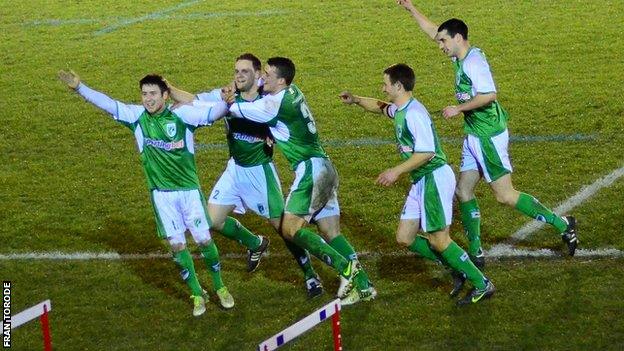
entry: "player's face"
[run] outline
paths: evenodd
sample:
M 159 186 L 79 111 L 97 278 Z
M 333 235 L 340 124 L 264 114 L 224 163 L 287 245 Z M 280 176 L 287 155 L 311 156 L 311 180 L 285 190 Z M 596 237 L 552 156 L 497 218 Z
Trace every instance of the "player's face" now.
M 234 78 L 237 86 L 240 91 L 245 92 L 251 91 L 255 87 L 260 75 L 260 71 L 255 71 L 252 62 L 248 60 L 240 60 L 235 63 Z
M 447 56 L 452 57 L 457 57 L 459 50 L 459 39 L 462 35 L 456 34 L 454 38 L 449 35 L 447 30 L 442 31 L 437 33 L 436 37 L 436 41 L 438 42 L 439 47 Z
M 281 89 L 283 84 L 285 84 L 283 78 L 278 78 L 277 72 L 275 67 L 267 65 L 264 69 L 264 73 L 262 77 L 264 81 L 264 85 L 263 88 L 265 92 L 270 93 L 277 93 Z
M 391 102 L 394 102 L 394 100 L 398 95 L 398 84 L 396 83 L 392 83 L 388 74 L 384 74 L 384 76 L 382 88 L 382 92 L 385 93 L 388 98 Z
M 145 108 L 150 114 L 159 113 L 164 110 L 166 101 L 168 97 L 168 92 L 161 92 L 160 87 L 154 84 L 145 84 L 141 87 L 142 103 Z

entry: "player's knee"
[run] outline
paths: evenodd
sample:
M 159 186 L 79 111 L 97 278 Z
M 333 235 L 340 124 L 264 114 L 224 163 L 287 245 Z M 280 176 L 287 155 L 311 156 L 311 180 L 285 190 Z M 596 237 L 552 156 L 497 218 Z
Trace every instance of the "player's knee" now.
M 445 250 L 451 242 L 450 236 L 447 234 L 443 232 L 437 232 L 439 233 L 429 235 L 428 239 L 431 247 L 437 252 L 441 252 Z
M 319 233 L 323 238 L 325 240 L 329 242 L 330 241 L 336 238 L 340 233 L 340 231 L 338 230 L 321 230 L 319 227 Z
M 405 247 L 409 247 L 411 244 L 410 240 L 405 236 L 403 236 L 397 233 L 396 240 L 399 246 Z
M 474 195 L 472 191 L 473 190 L 467 189 L 458 184 L 455 190 L 455 194 L 461 203 L 462 202 L 466 202 L 471 200 L 474 196 Z
M 305 221 L 300 218 L 296 216 L 290 215 L 285 215 L 282 219 L 282 228 L 281 226 L 283 236 L 290 239 L 294 238 L 296 233 L 305 225 Z
M 495 197 L 498 203 L 500 203 L 509 206 L 514 206 L 515 204 L 515 200 L 513 192 L 506 192 L 500 191 L 495 193 Z
M 225 221 L 225 219 L 223 218 L 217 218 L 215 219 L 211 218 L 211 226 L 210 224 L 211 229 L 217 230 L 218 231 L 222 231 L 224 227 Z
M 173 252 L 179 252 L 185 250 L 185 243 L 170 241 L 170 245 Z
M 299 229 L 297 226 L 292 223 L 288 221 L 284 221 L 282 224 L 281 233 L 283 237 L 290 239 L 294 238 L 294 237 L 296 233 Z
M 197 242 L 198 246 L 202 247 L 207 247 L 211 245 L 212 243 L 212 239 L 204 239 L 202 240 Z

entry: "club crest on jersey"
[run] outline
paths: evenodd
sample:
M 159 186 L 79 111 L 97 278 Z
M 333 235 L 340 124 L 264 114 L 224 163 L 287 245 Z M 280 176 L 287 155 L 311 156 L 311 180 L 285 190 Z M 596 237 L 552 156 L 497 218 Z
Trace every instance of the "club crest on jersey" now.
M 168 123 L 166 126 L 166 132 L 169 137 L 174 137 L 176 134 L 177 129 L 175 123 Z

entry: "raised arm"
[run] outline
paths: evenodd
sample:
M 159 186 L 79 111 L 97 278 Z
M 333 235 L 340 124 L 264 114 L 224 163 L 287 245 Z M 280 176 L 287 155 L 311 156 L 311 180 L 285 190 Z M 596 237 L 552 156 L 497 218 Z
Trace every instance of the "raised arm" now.
M 104 94 L 94 90 L 81 83 L 80 77 L 75 72 L 71 70 L 68 72 L 61 70 L 58 73 L 59 79 L 68 85 L 68 87 L 72 88 L 82 96 L 89 102 L 100 108 L 110 114 L 115 115 L 117 111 L 117 105 L 116 101 Z
M 397 4 L 405 8 L 412 16 L 416 21 L 425 34 L 429 36 L 434 41 L 437 33 L 438 25 L 437 25 L 431 21 L 424 15 L 413 5 L 411 0 L 397 0 Z
M 389 116 L 389 112 L 388 110 L 390 103 L 375 99 L 374 98 L 357 96 L 347 91 L 339 93 L 339 97 L 344 104 L 350 105 L 354 104 L 359 106 L 363 108 L 367 111 L 375 113 L 382 114 Z
M 122 122 L 131 123 L 135 122 L 144 110 L 144 107 L 139 105 L 128 105 L 113 99 L 106 95 L 90 88 L 81 82 L 80 78 L 74 71 L 65 72 L 67 71 L 59 70 L 58 75 L 59 79 L 80 94 L 84 99 L 113 116 L 114 119 Z
M 180 103 L 187 103 L 192 101 L 195 99 L 195 95 L 191 93 L 187 92 L 172 85 L 169 81 L 165 80 L 166 83 L 169 88 L 170 92 L 170 96 L 175 102 Z

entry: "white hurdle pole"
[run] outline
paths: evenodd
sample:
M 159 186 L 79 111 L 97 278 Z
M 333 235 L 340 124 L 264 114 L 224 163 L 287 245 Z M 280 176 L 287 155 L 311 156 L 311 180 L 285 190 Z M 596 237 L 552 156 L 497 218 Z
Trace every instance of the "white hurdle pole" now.
M 41 325 L 43 334 L 44 348 L 45 351 L 52 351 L 51 342 L 51 338 L 48 317 L 48 312 L 51 311 L 51 300 L 46 300 L 19 313 L 11 317 L 11 328 L 12 330 L 36 318 L 40 317 Z
M 342 343 L 340 331 L 340 312 L 341 308 L 340 299 L 336 299 L 331 302 L 275 335 L 259 344 L 257 350 L 260 351 L 272 351 L 289 342 L 330 317 L 332 317 L 332 326 L 334 342 L 334 351 L 342 351 Z

